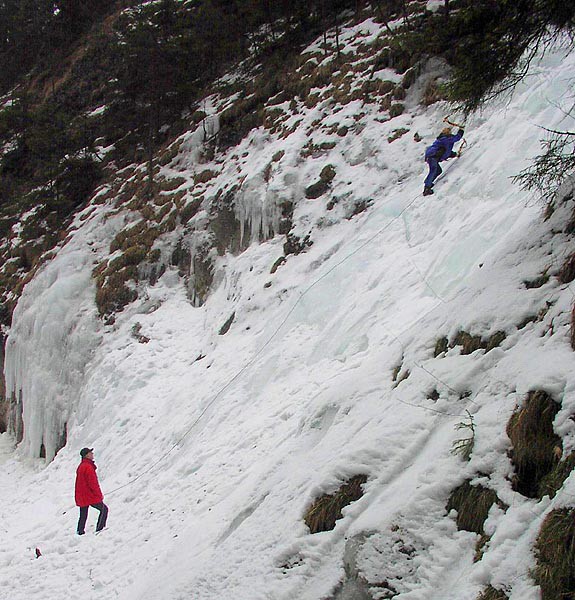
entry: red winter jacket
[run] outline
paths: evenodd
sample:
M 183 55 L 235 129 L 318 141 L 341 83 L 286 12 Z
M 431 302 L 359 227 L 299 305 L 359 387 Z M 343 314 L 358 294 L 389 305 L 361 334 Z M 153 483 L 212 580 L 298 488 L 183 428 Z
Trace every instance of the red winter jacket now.
M 99 503 L 103 501 L 103 495 L 101 491 L 96 473 L 96 466 L 94 462 L 87 458 L 83 458 L 77 469 L 75 487 L 75 500 L 77 505 L 81 507 Z

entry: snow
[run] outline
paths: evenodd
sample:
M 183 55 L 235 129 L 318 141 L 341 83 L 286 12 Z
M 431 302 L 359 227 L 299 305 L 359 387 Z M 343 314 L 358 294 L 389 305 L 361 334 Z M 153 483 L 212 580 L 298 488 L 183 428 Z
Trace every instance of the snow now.
M 6 347 L 7 390 L 23 396 L 26 437 L 17 448 L 7 434 L 0 435 L 0 597 L 14 600 L 75 598 L 137 600 L 171 599 L 316 600 L 330 598 L 347 573 L 358 568 L 368 583 L 392 582 L 401 600 L 472 600 L 488 583 L 504 588 L 511 600 L 539 598 L 528 571 L 534 566 L 532 547 L 545 514 L 557 506 L 573 506 L 575 480 L 573 474 L 554 499 L 528 500 L 512 490 L 505 423 L 529 390 L 542 387 L 563 404 L 555 424 L 567 450 L 575 444 L 575 382 L 568 324 L 573 291 L 553 278 L 541 288 L 525 289 L 524 282 L 560 265 L 569 241 L 560 231 L 570 204 L 543 222 L 540 205 L 509 181 L 539 149 L 540 126 L 561 127 L 575 57 L 556 50 L 541 57 L 532 75 L 505 104 L 490 106 L 467 122 L 464 156 L 448 165 L 432 197 L 421 197 L 424 146 L 431 142 L 447 109 L 439 104 L 423 111 L 411 97 L 406 114 L 387 122 L 376 105 L 348 104 L 336 115 L 355 124 L 333 149 L 318 157 L 301 157 L 313 120 L 334 117 L 327 104 L 307 110 L 298 129 L 283 141 L 260 129 L 243 141 L 207 188 L 246 181 L 237 214 L 249 239 L 272 237 L 236 256 L 217 257 L 214 290 L 202 307 L 191 306 L 183 283 L 173 268 L 109 326 L 97 320 L 91 272 L 128 216 L 102 204 L 76 220 L 73 235 L 27 286 L 17 307 Z M 482 472 L 509 510 L 492 509 L 485 528 L 493 534 L 482 561 L 472 562 L 477 535 L 459 530 L 445 508 L 451 489 Z M 107 530 L 94 537 L 95 511 L 90 512 L 87 536 L 75 536 L 74 473 L 81 447 L 94 446 L 100 481 L 110 512 Z M 367 474 L 364 497 L 346 508 L 334 531 L 310 535 L 301 515 L 315 498 L 356 474 Z M 294 199 L 296 234 L 311 234 L 313 245 L 270 274 L 284 242 L 276 233 L 279 200 Z M 461 329 L 486 337 L 502 329 L 508 335 L 499 348 L 462 355 L 458 346 L 434 359 L 434 342 Z M 330 195 L 339 201 L 327 212 L 325 199 L 305 200 L 302 193 L 328 163 L 337 168 Z M 196 172 L 204 133 L 201 126 L 184 138 L 175 166 Z M 469 464 L 451 453 L 452 443 L 464 435 L 455 426 L 473 415 L 477 436 Z M 38 458 L 42 442 L 50 460 L 65 422 L 69 441 L 50 463 Z M 279 149 L 286 151 L 267 183 L 260 173 Z M 544 318 L 519 329 L 522 319 L 537 313 L 551 303 Z M 350 209 L 359 200 L 369 200 L 369 209 L 349 219 Z M 411 374 L 396 386 L 391 373 L 399 365 Z M 386 137 L 400 126 L 411 131 L 391 144 Z M 227 335 L 217 334 L 232 312 L 236 317 Z M 132 333 L 136 324 L 150 341 L 140 344 Z M 434 388 L 440 393 L 437 402 L 427 397 Z M 210 123 L 218 128 L 215 102 Z M 426 140 L 413 142 L 415 131 Z
M 107 106 L 106 105 L 102 105 L 92 110 L 86 114 L 87 118 L 95 118 L 100 116 L 107 110 Z

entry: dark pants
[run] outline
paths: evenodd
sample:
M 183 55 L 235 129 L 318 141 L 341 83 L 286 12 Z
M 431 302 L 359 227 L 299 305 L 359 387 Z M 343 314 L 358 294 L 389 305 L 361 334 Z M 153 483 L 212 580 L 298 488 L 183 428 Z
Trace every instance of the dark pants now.
M 90 505 L 99 511 L 99 515 L 96 527 L 96 531 L 100 531 L 105 527 L 107 519 L 108 511 L 108 507 L 102 502 L 95 504 Z M 85 534 L 85 526 L 88 514 L 89 506 L 81 506 L 80 509 L 80 514 L 77 529 L 77 533 L 81 535 Z
M 426 161 L 429 167 L 429 172 L 424 182 L 424 187 L 432 187 L 434 180 L 443 172 L 436 158 L 427 158 Z

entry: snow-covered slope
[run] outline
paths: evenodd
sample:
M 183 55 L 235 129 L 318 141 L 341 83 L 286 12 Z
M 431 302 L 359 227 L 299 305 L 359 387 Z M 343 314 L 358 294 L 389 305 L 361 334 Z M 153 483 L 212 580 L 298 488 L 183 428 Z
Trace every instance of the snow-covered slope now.
M 25 440 L 15 451 L 7 434 L 0 435 L 0 597 L 13 600 L 76 598 L 138 600 L 222 600 L 362 598 L 387 598 L 391 586 L 401 600 L 472 600 L 490 583 L 515 600 L 540 597 L 528 573 L 534 565 L 533 544 L 545 515 L 554 507 L 574 505 L 575 483 L 572 475 L 554 499 L 530 500 L 512 490 L 506 423 L 530 390 L 543 389 L 562 405 L 554 422 L 567 456 L 575 443 L 575 370 L 568 328 L 573 291 L 552 277 L 540 287 L 527 288 L 524 282 L 556 271 L 574 242 L 561 231 L 573 206 L 563 203 L 547 221 L 542 220 L 542 205 L 509 181 L 539 149 L 540 125 L 561 129 L 565 116 L 559 107 L 571 83 L 575 57 L 558 49 L 541 58 L 510 101 L 490 106 L 467 122 L 465 153 L 447 166 L 433 196 L 422 198 L 423 150 L 440 128 L 446 106 L 419 107 L 416 87 L 406 98 L 406 113 L 387 121 L 376 105 L 353 101 L 334 113 L 327 101 L 302 111 L 284 126 L 301 121 L 286 138 L 259 128 L 231 152 L 211 185 L 246 183 L 237 214 L 253 237 L 275 233 L 281 201 L 294 201 L 294 233 L 314 243 L 270 274 L 285 239 L 278 236 L 217 259 L 212 292 L 202 307 L 193 306 L 174 267 L 110 325 L 99 322 L 89 273 L 129 215 L 97 203 L 78 217 L 69 241 L 27 287 L 16 310 L 7 346 L 6 375 L 9 388 L 23 392 Z M 101 483 L 110 512 L 108 527 L 101 535 L 76 536 L 73 482 L 80 447 L 94 445 Z M 493 488 L 508 510 L 493 506 L 484 530 L 492 536 L 481 561 L 473 562 L 477 534 L 459 530 L 445 506 L 452 490 L 468 478 Z M 363 497 L 345 509 L 334 530 L 311 535 L 302 517 L 314 499 L 357 474 L 367 475 Z M 506 332 L 500 346 L 463 355 L 458 345 L 434 357 L 437 340 L 462 330 L 484 337 Z M 328 163 L 337 171 L 328 195 L 309 201 L 303 193 Z M 450 451 L 472 414 L 476 440 L 469 463 Z M 305 144 L 335 140 L 312 123 L 349 127 L 349 132 L 316 154 L 301 158 Z M 166 168 L 193 173 L 197 146 L 191 133 L 178 160 Z M 50 464 L 36 458 L 42 443 L 51 457 L 66 422 L 68 443 Z M 284 153 L 268 178 L 261 173 L 280 149 Z M 232 313 L 236 315 L 227 334 L 218 333 Z M 410 133 L 387 141 L 401 127 Z

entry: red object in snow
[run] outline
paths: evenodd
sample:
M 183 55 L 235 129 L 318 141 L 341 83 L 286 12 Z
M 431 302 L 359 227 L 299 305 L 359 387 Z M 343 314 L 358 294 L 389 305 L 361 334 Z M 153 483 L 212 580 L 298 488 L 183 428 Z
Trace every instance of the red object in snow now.
M 38 557 L 42 556 L 41 552 L 39 548 L 35 548 L 35 549 L 36 558 L 40 558 Z
M 103 495 L 101 491 L 96 473 L 96 466 L 94 462 L 87 458 L 83 458 L 77 469 L 75 487 L 75 500 L 78 507 L 87 506 L 99 503 L 103 501 Z

